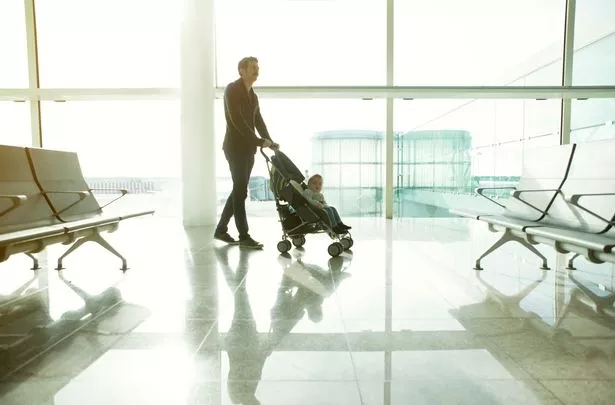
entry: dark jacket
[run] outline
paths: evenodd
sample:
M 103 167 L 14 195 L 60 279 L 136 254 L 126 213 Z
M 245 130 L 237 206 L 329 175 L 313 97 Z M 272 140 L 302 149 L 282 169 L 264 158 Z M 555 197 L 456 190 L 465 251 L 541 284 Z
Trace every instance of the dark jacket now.
M 225 136 L 223 144 L 223 149 L 233 154 L 254 154 L 258 147 L 262 146 L 264 138 L 271 139 L 266 126 L 260 112 L 258 97 L 252 88 L 249 93 L 241 78 L 227 85 L 224 95 L 224 103 L 226 123 L 227 123 Z M 257 129 L 260 137 L 256 135 L 255 128 Z

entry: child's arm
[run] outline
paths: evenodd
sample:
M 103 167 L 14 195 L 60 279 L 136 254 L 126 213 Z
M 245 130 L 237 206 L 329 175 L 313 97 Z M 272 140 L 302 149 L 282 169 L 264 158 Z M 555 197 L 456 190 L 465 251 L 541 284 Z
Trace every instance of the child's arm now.
M 303 193 L 304 196 L 310 203 L 318 208 L 322 208 L 324 206 L 320 202 L 314 199 L 313 193 L 310 189 L 306 189 Z

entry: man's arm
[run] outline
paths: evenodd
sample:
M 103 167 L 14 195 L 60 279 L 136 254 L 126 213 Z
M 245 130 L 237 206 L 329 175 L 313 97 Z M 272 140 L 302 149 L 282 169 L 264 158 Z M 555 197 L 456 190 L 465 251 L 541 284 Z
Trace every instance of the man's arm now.
M 231 121 L 231 125 L 241 134 L 250 145 L 258 147 L 262 146 L 265 140 L 258 137 L 254 131 L 253 132 L 246 122 L 241 110 L 241 102 L 242 104 L 241 96 L 230 86 L 225 90 L 224 101 Z
M 260 111 L 260 105 L 259 107 L 256 114 L 255 126 L 260 136 L 267 139 L 272 140 L 272 139 L 269 133 Z

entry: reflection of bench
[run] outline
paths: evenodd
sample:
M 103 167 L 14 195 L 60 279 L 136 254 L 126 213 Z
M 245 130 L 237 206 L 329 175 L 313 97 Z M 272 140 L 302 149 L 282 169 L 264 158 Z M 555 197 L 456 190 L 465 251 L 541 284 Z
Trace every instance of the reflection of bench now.
M 127 269 L 126 261 L 101 235 L 102 231 L 112 232 L 117 229 L 120 221 L 130 218 L 154 213 L 150 209 L 115 215 L 105 214 L 83 177 L 77 154 L 70 152 L 0 145 L 0 262 L 7 260 L 10 256 L 19 253 L 25 253 L 34 260 L 34 269 L 38 268 L 38 260 L 33 255 L 50 245 L 60 243 L 72 246 L 58 259 L 58 269 L 62 269 L 62 259 L 87 241 L 96 242 L 122 260 L 122 271 Z M 118 190 L 119 196 L 111 202 L 126 195 L 127 190 Z
M 493 232 L 503 231 L 503 235 L 497 242 L 477 259 L 475 268 L 481 271 L 480 260 L 507 242 L 516 240 L 541 258 L 543 270 L 547 268 L 547 260 L 534 246 L 542 243 L 553 246 L 560 253 L 577 253 L 568 264 L 572 268 L 574 258 L 581 255 L 594 263 L 615 262 L 615 174 L 612 167 L 615 156 L 615 139 L 588 143 L 532 149 L 525 152 L 522 175 L 515 190 L 504 205 L 489 198 L 485 192 L 490 188 L 481 188 L 476 191 L 502 208 L 499 213 L 480 213 L 458 210 L 450 210 L 456 214 L 486 222 Z

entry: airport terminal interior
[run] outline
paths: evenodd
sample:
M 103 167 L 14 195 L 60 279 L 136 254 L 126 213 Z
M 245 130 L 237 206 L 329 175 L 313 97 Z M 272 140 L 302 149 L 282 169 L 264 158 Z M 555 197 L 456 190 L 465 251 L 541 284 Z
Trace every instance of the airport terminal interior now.
M 615 404 L 615 134 L 615 1 L 601 0 L 0 0 L 0 405 L 229 405 L 233 404 L 306 405 L 490 404 L 607 405 Z M 245 206 L 251 237 L 263 245 L 258 250 L 214 239 L 214 229 L 233 186 L 222 144 L 227 128 L 224 100 L 225 86 L 239 78 L 238 62 L 249 55 L 257 58 L 260 71 L 254 86 L 264 123 L 280 150 L 257 149 Z M 326 214 L 305 200 L 301 191 L 314 173 L 322 175 L 324 197 L 351 229 L 334 232 Z M 239 238 L 233 219 L 228 234 Z

